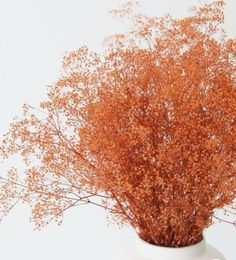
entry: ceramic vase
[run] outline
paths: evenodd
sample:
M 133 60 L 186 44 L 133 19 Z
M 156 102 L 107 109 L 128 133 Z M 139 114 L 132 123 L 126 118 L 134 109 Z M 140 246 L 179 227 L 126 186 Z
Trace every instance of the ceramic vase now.
M 222 253 L 220 253 L 217 249 L 210 245 L 206 243 L 205 237 L 198 243 L 194 245 L 184 247 L 176 248 L 158 246 L 150 244 L 141 239 L 142 238 L 137 237 L 135 243 L 122 252 L 116 256 L 113 260 L 226 260 Z

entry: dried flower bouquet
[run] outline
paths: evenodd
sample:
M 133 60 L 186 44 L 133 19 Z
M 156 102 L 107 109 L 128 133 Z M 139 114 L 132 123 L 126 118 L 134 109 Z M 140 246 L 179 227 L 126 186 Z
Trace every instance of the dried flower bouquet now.
M 234 203 L 236 195 L 236 99 L 235 73 L 236 39 L 228 39 L 223 29 L 224 17 L 223 9 L 224 1 L 219 0 L 197 7 L 193 7 L 189 16 L 182 19 L 175 19 L 169 15 L 160 18 L 152 17 L 133 11 L 134 3 L 130 2 L 120 8 L 111 11 L 112 15 L 132 19 L 133 29 L 128 34 L 117 34 L 106 39 L 106 51 L 103 55 L 90 51 L 85 46 L 66 55 L 63 60 L 63 72 L 59 79 L 48 89 L 48 99 L 41 103 L 40 111 L 28 105 L 24 105 L 24 117 L 13 122 L 8 133 L 4 136 L 1 147 L 1 154 L 5 159 L 14 154 L 21 154 L 26 168 L 23 174 L 14 168 L 10 169 L 7 176 L 2 173 L 1 178 L 0 208 L 4 216 L 20 200 L 32 206 L 32 218 L 37 228 L 41 228 L 53 219 L 60 223 L 66 209 L 83 204 L 92 204 L 106 209 L 117 222 L 132 226 L 142 239 L 153 244 L 171 247 L 180 247 L 195 244 L 202 239 L 203 230 L 214 223 L 214 218 L 233 224 L 236 211 Z M 217 209 L 223 209 L 226 214 L 224 218 L 217 215 Z

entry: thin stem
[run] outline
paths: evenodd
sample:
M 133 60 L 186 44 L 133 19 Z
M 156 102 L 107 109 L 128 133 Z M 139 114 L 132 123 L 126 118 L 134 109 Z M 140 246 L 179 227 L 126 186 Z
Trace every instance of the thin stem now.
M 213 217 L 220 221 L 221 223 L 221 221 L 229 224 L 233 224 L 233 222 L 228 221 L 224 219 L 222 219 L 213 214 Z

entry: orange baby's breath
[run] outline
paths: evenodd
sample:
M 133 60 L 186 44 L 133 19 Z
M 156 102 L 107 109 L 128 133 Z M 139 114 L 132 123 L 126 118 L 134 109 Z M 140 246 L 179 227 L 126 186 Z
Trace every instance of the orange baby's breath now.
M 104 208 L 111 213 L 117 222 L 131 225 L 141 238 L 156 245 L 178 247 L 194 244 L 201 240 L 204 229 L 213 224 L 215 219 L 234 224 L 236 188 L 236 96 L 235 75 L 236 39 L 228 39 L 222 27 L 224 20 L 223 1 L 215 1 L 212 3 L 193 8 L 189 16 L 182 19 L 174 19 L 169 15 L 159 18 L 132 12 L 133 2 L 110 12 L 121 17 L 128 16 L 134 25 L 129 33 L 115 35 L 106 40 L 106 53 L 102 55 L 92 52 L 85 46 L 66 55 L 63 60 L 63 72 L 58 81 L 48 88 L 48 99 L 41 103 L 41 112 L 25 104 L 23 120 L 13 122 L 1 145 L 1 155 L 6 158 L 18 152 L 26 164 L 24 175 L 11 168 L 7 177 L 1 176 L 1 209 L 4 215 L 21 199 L 32 207 L 32 218 L 38 228 L 47 224 L 53 219 L 61 223 L 64 211 L 69 208 L 83 204 L 91 204 Z M 229 218 L 221 218 L 216 214 L 217 209 L 224 209 Z

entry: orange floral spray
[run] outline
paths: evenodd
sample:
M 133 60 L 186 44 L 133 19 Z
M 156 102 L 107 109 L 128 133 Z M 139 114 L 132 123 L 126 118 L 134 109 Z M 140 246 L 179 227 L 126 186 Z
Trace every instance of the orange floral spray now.
M 224 20 L 223 8 L 224 1 L 218 1 L 193 8 L 188 17 L 181 19 L 174 19 L 169 15 L 159 18 L 132 12 L 134 2 L 130 2 L 122 7 L 111 11 L 112 15 L 128 16 L 134 24 L 132 30 L 126 34 L 117 34 L 106 39 L 106 51 L 104 55 L 92 52 L 85 46 L 65 56 L 63 60 L 63 72 L 59 79 L 48 89 L 48 99 L 41 103 L 39 111 L 27 105 L 24 106 L 24 118 L 13 122 L 1 145 L 1 155 L 6 158 L 16 153 L 21 155 L 26 167 L 24 173 L 20 173 L 15 169 L 11 169 L 7 176 L 1 175 L 0 209 L 4 215 L 20 200 L 29 204 L 32 208 L 32 218 L 38 229 L 53 219 L 61 223 L 64 212 L 69 208 L 83 204 L 92 204 L 106 209 L 118 223 L 128 224 L 132 226 L 142 239 L 157 245 L 173 247 L 187 246 L 199 242 L 202 238 L 203 230 L 213 224 L 215 218 L 230 223 L 234 222 L 216 215 L 216 209 L 222 209 L 233 217 L 236 213 L 235 201 L 236 193 L 236 97 L 235 73 L 236 43 L 235 39 L 228 39 L 222 27 Z

